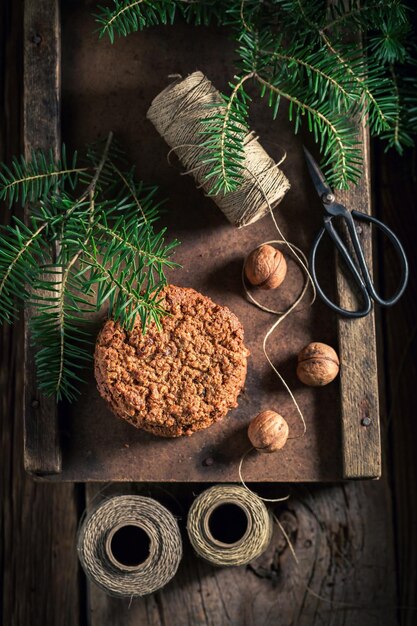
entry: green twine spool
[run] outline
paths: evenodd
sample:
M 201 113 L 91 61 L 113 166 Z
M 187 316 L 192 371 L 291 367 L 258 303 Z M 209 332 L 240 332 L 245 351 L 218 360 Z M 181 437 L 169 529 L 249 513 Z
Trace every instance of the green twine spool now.
M 193 503 L 189 511 L 187 523 L 188 536 L 196 554 L 203 559 L 217 566 L 237 566 L 247 564 L 262 554 L 268 546 L 272 537 L 273 525 L 272 515 L 258 496 L 239 485 L 217 485 L 201 493 Z

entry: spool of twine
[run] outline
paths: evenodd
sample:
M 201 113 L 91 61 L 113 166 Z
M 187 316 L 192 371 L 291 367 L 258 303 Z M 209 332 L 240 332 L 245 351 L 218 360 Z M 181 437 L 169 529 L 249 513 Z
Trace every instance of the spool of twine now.
M 148 118 L 178 157 L 188 173 L 193 175 L 198 185 L 209 195 L 216 181 L 216 177 L 207 179 L 212 164 L 203 164 L 204 157 L 208 155 L 207 147 L 203 145 L 207 137 L 207 126 L 203 120 L 225 110 L 221 94 L 201 72 L 197 71 L 185 78 L 174 81 L 153 100 L 147 114 Z M 238 227 L 246 226 L 258 220 L 269 212 L 269 207 L 274 208 L 281 200 L 290 186 L 289 182 L 278 166 L 262 147 L 253 133 L 247 133 L 244 142 L 244 156 L 242 180 L 236 190 L 211 196 L 229 221 Z
M 129 598 L 147 595 L 165 586 L 175 575 L 182 556 L 182 541 L 177 521 L 169 511 L 155 500 L 147 497 L 129 495 L 113 497 L 103 502 L 83 521 L 78 534 L 77 549 L 81 564 L 88 578 L 104 590 L 109 595 Z
M 193 503 L 189 511 L 187 522 L 187 529 L 189 538 L 194 550 L 198 556 L 211 563 L 218 566 L 235 566 L 247 564 L 262 554 L 268 546 L 272 537 L 273 525 L 272 516 L 260 498 L 255 494 L 238 485 L 218 485 L 208 489 L 199 495 Z

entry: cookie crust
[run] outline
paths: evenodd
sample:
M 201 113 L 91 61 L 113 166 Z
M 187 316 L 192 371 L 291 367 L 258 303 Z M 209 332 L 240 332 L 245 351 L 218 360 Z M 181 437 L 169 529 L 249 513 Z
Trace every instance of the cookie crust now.
M 162 304 L 169 314 L 162 318 L 160 332 L 153 323 L 143 336 L 139 320 L 129 334 L 117 323 L 110 319 L 105 323 L 98 336 L 95 351 L 95 375 L 99 392 L 108 403 L 113 412 L 133 425 L 159 436 L 170 437 L 190 435 L 194 432 L 208 427 L 225 416 L 230 409 L 237 406 L 237 398 L 244 384 L 246 376 L 248 351 L 244 344 L 243 328 L 237 317 L 227 308 L 216 304 L 209 298 L 192 289 L 168 285 L 161 294 Z

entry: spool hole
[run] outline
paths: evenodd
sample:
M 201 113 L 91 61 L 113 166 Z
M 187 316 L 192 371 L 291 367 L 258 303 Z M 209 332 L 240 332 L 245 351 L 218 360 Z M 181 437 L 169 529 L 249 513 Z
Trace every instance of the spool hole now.
M 139 566 L 146 561 L 150 554 L 150 538 L 146 531 L 140 527 L 135 525 L 125 525 L 115 530 L 111 538 L 109 548 L 110 553 L 109 556 L 114 559 L 117 563 L 123 567 L 134 568 Z
M 248 518 L 244 509 L 236 503 L 224 503 L 214 508 L 209 516 L 208 525 L 211 536 L 218 542 L 231 545 L 239 542 L 245 535 L 248 529 Z

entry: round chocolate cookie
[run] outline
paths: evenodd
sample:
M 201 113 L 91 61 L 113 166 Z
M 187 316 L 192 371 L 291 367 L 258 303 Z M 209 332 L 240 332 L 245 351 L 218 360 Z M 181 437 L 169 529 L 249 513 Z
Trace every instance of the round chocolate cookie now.
M 144 336 L 139 320 L 131 332 L 126 332 L 119 324 L 110 319 L 105 323 L 97 338 L 95 353 L 95 374 L 99 392 L 108 403 L 115 414 L 136 426 L 159 436 L 172 437 L 191 434 L 195 431 L 206 428 L 226 415 L 229 409 L 237 406 L 237 397 L 245 382 L 248 351 L 243 342 L 243 329 L 237 317 L 227 308 L 216 304 L 209 298 L 191 289 L 168 285 L 161 294 L 163 307 L 169 314 L 161 318 L 162 329 L 158 330 L 154 323 L 150 324 Z

